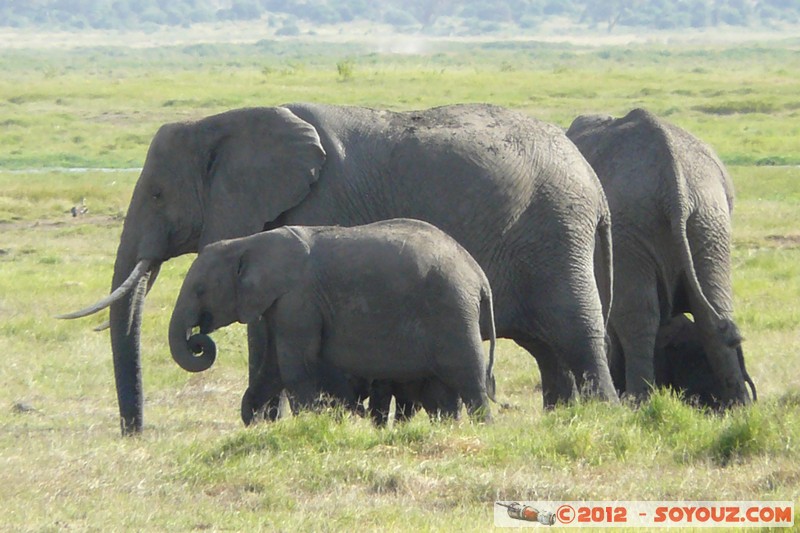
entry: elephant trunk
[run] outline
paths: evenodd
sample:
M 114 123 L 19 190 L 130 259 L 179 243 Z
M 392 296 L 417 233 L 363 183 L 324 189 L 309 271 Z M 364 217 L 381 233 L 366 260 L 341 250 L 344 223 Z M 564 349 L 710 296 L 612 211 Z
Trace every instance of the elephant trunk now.
M 204 332 L 196 334 L 191 334 L 191 329 L 201 321 L 199 316 L 196 320 L 184 318 L 188 315 L 180 310 L 184 308 L 181 303 L 180 297 L 171 319 L 169 329 L 169 344 L 173 359 L 183 369 L 190 372 L 203 372 L 212 366 L 216 357 L 216 346 L 212 339 Z
M 115 378 L 122 436 L 141 433 L 143 426 L 143 399 L 140 336 L 143 304 L 146 294 L 155 282 L 162 261 L 169 257 L 165 254 L 167 239 L 166 233 L 154 232 L 145 241 L 142 236 L 149 233 L 139 228 L 135 216 L 130 215 L 126 220 L 117 252 L 112 280 L 112 295 L 122 287 L 130 286 L 120 297 L 113 300 L 110 305 L 109 323 Z
M 151 276 L 148 264 L 148 270 L 137 283 L 136 288 L 130 290 L 112 303 L 110 307 L 110 331 L 115 379 L 120 417 L 121 431 L 123 435 L 131 435 L 141 432 L 143 425 L 143 401 L 140 346 L 140 334 L 142 305 L 146 291 L 141 289 L 141 281 L 145 280 L 151 284 L 155 277 Z M 135 260 L 127 260 L 124 254 L 118 252 L 112 282 L 112 289 L 116 290 L 131 278 L 131 273 L 136 270 Z

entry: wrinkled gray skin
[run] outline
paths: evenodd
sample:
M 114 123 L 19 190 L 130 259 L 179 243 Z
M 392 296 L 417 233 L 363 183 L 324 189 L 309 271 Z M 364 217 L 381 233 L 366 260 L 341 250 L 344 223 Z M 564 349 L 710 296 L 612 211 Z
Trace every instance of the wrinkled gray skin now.
M 656 340 L 654 368 L 656 386 L 668 387 L 682 392 L 684 399 L 689 403 L 717 410 L 725 406 L 720 402 L 722 388 L 711 368 L 700 338 L 696 325 L 684 315 L 680 313 L 660 328 Z M 741 360 L 744 377 L 751 390 L 753 400 L 757 400 L 757 391 Z
M 601 296 L 608 303 L 609 279 L 595 281 L 592 265 L 596 236 L 604 253 L 602 260 L 610 262 L 610 225 L 606 201 L 596 175 L 559 128 L 513 111 L 489 105 L 453 105 L 423 111 L 398 113 L 353 107 L 295 104 L 282 107 L 239 109 L 191 122 L 164 125 L 153 139 L 127 213 L 115 263 L 112 288 L 126 294 L 111 304 L 110 328 L 118 399 L 123 433 L 136 433 L 142 429 L 143 411 L 139 336 L 144 289 L 126 292 L 124 285 L 152 284 L 161 262 L 222 239 L 240 237 L 286 224 L 350 226 L 404 216 L 429 221 L 455 238 L 482 266 L 493 286 L 498 336 L 513 339 L 536 357 L 541 373 L 545 406 L 572 399 L 578 390 L 607 399 L 616 399 L 604 351 L 605 324 Z M 251 378 L 261 363 L 268 341 L 261 323 L 247 325 Z M 138 263 L 145 276 L 125 283 Z M 82 316 L 105 306 L 105 301 L 70 317 Z
M 613 222 L 614 299 L 609 324 L 612 365 L 624 364 L 624 379 L 620 386 L 627 393 L 638 398 L 645 397 L 654 382 L 654 350 L 658 328 L 679 313 L 690 312 L 694 317 L 711 370 L 720 384 L 719 401 L 725 404 L 750 402 L 745 383 L 740 334 L 733 320 L 730 258 L 731 220 L 734 192 L 729 175 L 711 148 L 683 130 L 641 109 L 636 109 L 620 119 L 599 115 L 586 115 L 576 118 L 567 133 L 595 170 L 606 192 Z
M 268 360 L 277 360 L 279 374 L 275 375 L 269 365 L 263 365 L 243 398 L 243 413 L 260 411 L 262 404 L 253 398 L 275 396 L 285 387 L 300 408 L 312 407 L 321 391 L 320 361 L 340 369 L 347 374 L 368 380 L 415 381 L 436 378 L 460 395 L 470 413 L 486 421 L 491 419 L 488 399 L 493 396 L 493 366 L 495 334 L 490 283 L 478 264 L 455 240 L 425 221 L 394 219 L 351 228 L 288 226 L 248 237 L 215 243 L 204 248 L 188 271 L 173 312 L 169 332 L 170 349 L 176 362 L 187 371 L 204 370 L 206 352 L 217 353 L 206 334 L 237 321 L 247 325 L 261 316 L 270 338 Z M 482 337 L 490 339 L 489 364 L 484 363 Z M 197 344 L 204 346 L 199 355 L 193 352 Z M 199 325 L 201 333 L 192 335 L 192 330 Z

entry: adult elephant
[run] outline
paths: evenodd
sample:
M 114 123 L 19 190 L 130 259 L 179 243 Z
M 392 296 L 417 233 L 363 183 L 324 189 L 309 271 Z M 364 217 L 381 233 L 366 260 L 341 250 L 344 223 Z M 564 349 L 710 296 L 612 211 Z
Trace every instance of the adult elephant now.
M 611 310 L 609 323 L 612 365 L 624 365 L 623 390 L 636 397 L 646 396 L 654 382 L 654 351 L 658 330 L 674 316 L 687 311 L 693 315 L 711 369 L 719 385 L 720 403 L 725 404 L 750 402 L 746 386 L 740 334 L 734 322 L 730 263 L 731 221 L 734 193 L 730 177 L 712 149 L 690 134 L 642 109 L 635 109 L 618 119 L 603 115 L 583 115 L 575 119 L 567 133 L 595 170 L 607 195 L 613 221 L 614 304 Z
M 536 357 L 541 372 L 545 406 L 571 399 L 578 390 L 607 399 L 617 398 L 605 355 L 605 320 L 598 286 L 610 288 L 610 281 L 595 283 L 592 258 L 597 236 L 609 262 L 611 250 L 608 207 L 597 177 L 575 147 L 557 127 L 500 107 L 474 104 L 446 106 L 423 111 L 400 113 L 345 106 L 297 104 L 278 107 L 237 109 L 193 122 L 165 124 L 153 139 L 128 210 L 115 262 L 111 296 L 86 309 L 66 316 L 74 319 L 110 305 L 111 342 L 123 434 L 142 430 L 142 395 L 139 335 L 144 289 L 134 287 L 153 283 L 160 264 L 173 256 L 196 251 L 217 240 L 244 236 L 286 224 L 351 226 L 400 216 L 428 221 L 451 235 L 475 257 L 488 276 L 495 294 L 497 335 L 513 339 Z M 267 341 L 262 324 L 248 324 L 251 379 L 259 364 Z

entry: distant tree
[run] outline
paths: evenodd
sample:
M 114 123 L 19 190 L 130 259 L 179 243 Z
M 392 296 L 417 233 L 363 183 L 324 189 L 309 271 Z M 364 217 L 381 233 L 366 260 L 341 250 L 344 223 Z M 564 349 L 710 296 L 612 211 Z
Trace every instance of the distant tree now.
M 751 14 L 751 6 L 749 0 L 719 0 L 715 3 L 719 6 L 717 12 L 717 20 L 725 24 L 741 26 L 747 25 Z
M 635 18 L 635 14 L 640 14 L 646 3 L 642 0 L 609 0 L 605 1 L 595 0 L 585 0 L 582 2 L 583 6 L 579 21 L 595 24 L 602 23 L 606 24 L 607 31 L 610 33 L 614 28 L 626 15 Z
M 217 18 L 221 20 L 247 20 L 258 19 L 261 13 L 261 9 L 256 0 L 233 0 L 230 8 L 224 9 L 219 9 L 217 12 Z
M 796 0 L 759 0 L 753 9 L 764 22 L 772 22 L 797 23 L 800 18 L 800 3 Z
M 692 2 L 689 8 L 689 23 L 692 28 L 703 28 L 709 26 L 711 22 L 711 17 L 709 3 L 704 0 L 697 0 Z
M 543 5 L 542 12 L 546 15 L 566 15 L 571 13 L 571 7 L 569 2 L 565 2 L 558 0 L 549 0 Z
M 395 27 L 405 27 L 418 25 L 417 19 L 410 13 L 404 10 L 393 8 L 388 8 L 384 14 L 383 21 Z
M 496 30 L 513 23 L 522 28 L 534 28 L 549 17 L 569 17 L 578 22 L 605 26 L 609 32 L 619 25 L 655 28 L 707 27 L 720 24 L 747 25 L 752 23 L 797 22 L 800 18 L 800 0 L 0 0 L 0 25 L 20 27 L 33 26 L 71 28 L 131 28 L 157 25 L 186 26 L 193 23 L 217 20 L 253 20 L 265 17 L 276 27 L 289 15 L 294 25 L 298 21 L 322 24 L 335 24 L 357 20 L 388 22 L 403 30 L 413 26 L 416 31 L 434 26 L 441 17 L 461 18 L 461 25 L 476 33 Z M 297 29 L 287 26 L 282 32 L 291 33 Z
M 340 12 L 335 9 L 330 5 L 322 3 L 316 4 L 309 4 L 303 14 L 303 18 L 310 21 L 321 24 L 336 24 L 342 22 L 341 16 Z
M 800 2 L 797 0 L 761 0 L 757 2 L 757 6 L 771 7 L 780 10 L 792 11 L 796 13 L 800 11 Z
M 471 18 L 486 22 L 507 22 L 512 20 L 512 13 L 507 3 L 499 0 L 492 0 L 483 2 L 466 3 L 459 13 L 460 17 Z
M 418 0 L 418 1 L 404 5 L 408 6 L 409 10 L 423 27 L 429 27 L 434 25 L 437 19 L 441 16 L 454 13 L 457 3 L 452 0 Z

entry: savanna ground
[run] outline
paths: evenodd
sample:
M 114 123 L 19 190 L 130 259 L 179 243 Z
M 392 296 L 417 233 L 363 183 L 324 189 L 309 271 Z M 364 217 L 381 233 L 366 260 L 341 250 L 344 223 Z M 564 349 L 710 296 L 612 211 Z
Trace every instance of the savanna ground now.
M 800 40 L 757 43 L 604 46 L 497 42 L 472 44 L 440 42 L 422 55 L 374 53 L 357 45 L 277 42 L 149 47 L 19 48 L 0 52 L 0 350 L 5 355 L 0 370 L 0 529 L 9 531 L 360 530 L 443 530 L 484 531 L 492 528 L 494 500 L 781 500 L 800 501 L 800 153 Z M 167 345 L 167 320 L 191 256 L 166 262 L 146 305 L 142 339 L 147 425 L 141 437 L 120 439 L 108 334 L 91 331 L 106 317 L 67 322 L 52 317 L 83 306 L 107 293 L 124 213 L 150 140 L 161 123 L 204 116 L 234 107 L 281 104 L 292 100 L 364 105 L 401 110 L 458 102 L 489 102 L 512 107 L 566 127 L 578 113 L 600 111 L 618 115 L 643 105 L 695 133 L 715 148 L 733 173 L 738 195 L 734 218 L 734 281 L 737 320 L 744 335 L 747 364 L 762 399 L 754 406 L 720 415 L 699 412 L 661 391 L 639 408 L 585 402 L 543 413 L 538 372 L 532 358 L 509 341 L 500 342 L 496 368 L 499 399 L 511 407 L 496 407 L 494 425 L 432 424 L 423 415 L 404 426 L 378 431 L 366 421 L 332 413 L 305 415 L 250 429 L 241 427 L 238 405 L 246 380 L 245 334 L 238 325 L 216 333 L 220 361 L 203 375 L 187 375 L 172 362 Z M 73 219 L 69 210 L 84 199 L 89 212 Z

